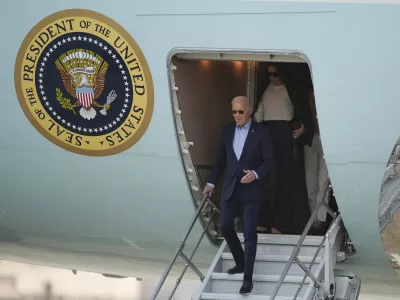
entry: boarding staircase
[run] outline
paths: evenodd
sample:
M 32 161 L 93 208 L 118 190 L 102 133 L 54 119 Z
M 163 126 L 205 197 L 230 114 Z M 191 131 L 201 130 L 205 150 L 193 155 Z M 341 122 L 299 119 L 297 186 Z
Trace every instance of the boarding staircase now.
M 337 300 L 358 300 L 360 285 L 360 279 L 354 274 L 337 268 L 337 262 L 345 260 L 345 253 L 340 251 L 344 236 L 341 215 L 333 212 L 328 206 L 328 213 L 332 215 L 333 219 L 325 236 L 312 236 L 308 234 L 313 222 L 316 218 L 318 211 L 324 203 L 318 203 L 316 211 L 312 215 L 305 228 L 302 235 L 258 234 L 258 245 L 253 277 L 254 288 L 250 294 L 242 295 L 238 293 L 243 279 L 243 274 L 230 275 L 225 272 L 236 264 L 225 240 L 222 241 L 218 251 L 206 275 L 203 275 L 191 261 L 198 246 L 212 220 L 209 218 L 199 242 L 189 258 L 182 252 L 185 242 L 196 221 L 207 208 L 208 204 L 212 209 L 213 213 L 219 213 L 218 209 L 206 194 L 198 209 L 187 234 L 183 240 L 174 257 L 166 269 L 151 299 L 156 300 L 159 293 L 173 265 L 179 255 L 186 263 L 185 267 L 177 281 L 175 286 L 168 299 L 172 298 L 188 267 L 191 267 L 200 278 L 201 282 L 196 294 L 192 296 L 191 300 L 237 300 L 241 299 L 254 300 L 324 300 L 328 299 Z M 244 249 L 244 238 L 242 233 L 237 234 Z M 331 186 L 329 185 L 324 193 L 330 192 Z

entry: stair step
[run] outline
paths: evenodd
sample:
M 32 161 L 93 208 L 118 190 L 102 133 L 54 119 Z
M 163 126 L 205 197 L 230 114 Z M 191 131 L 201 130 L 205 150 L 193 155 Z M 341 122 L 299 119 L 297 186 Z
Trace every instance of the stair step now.
M 293 252 L 296 246 L 290 245 L 268 244 L 257 244 L 257 254 L 274 255 L 283 255 L 290 256 Z M 309 256 L 313 257 L 317 251 L 318 250 L 318 246 L 302 246 L 301 248 L 300 246 L 299 256 Z M 324 248 L 322 247 L 319 252 L 318 256 L 323 256 L 324 254 Z M 230 253 L 228 246 L 224 251 L 226 253 Z M 242 245 L 244 249 L 244 245 L 242 244 Z
M 300 236 L 290 235 L 263 234 L 262 234 L 258 234 L 257 253 L 259 254 L 282 255 L 291 255 L 295 248 Z M 299 256 L 314 256 L 320 245 L 322 241 L 323 237 L 315 236 L 307 236 L 300 248 Z M 239 233 L 238 237 L 244 247 L 244 241 L 243 234 Z M 322 246 L 319 255 L 323 255 L 324 251 L 324 246 Z M 223 251 L 229 252 L 228 247 Z
M 278 255 L 285 255 L 290 256 L 293 252 L 296 246 L 290 245 L 266 244 L 258 244 L 257 247 L 257 254 Z M 299 252 L 299 256 L 314 256 L 318 249 L 318 246 L 302 246 Z M 322 256 L 324 252 L 324 251 L 323 247 L 319 252 L 318 256 Z
M 211 280 L 213 293 L 230 293 L 234 294 L 239 292 L 243 279 L 243 274 L 236 274 L 232 275 L 225 273 L 212 273 Z M 263 295 L 267 296 L 272 294 L 275 288 L 277 282 L 279 281 L 280 275 L 267 275 L 253 274 L 253 281 L 254 287 L 252 293 L 254 295 Z M 278 293 L 278 296 L 293 296 L 297 292 L 299 285 L 303 279 L 303 276 L 287 276 L 284 281 Z M 299 294 L 299 297 L 303 295 L 308 285 L 311 281 L 307 278 Z
M 257 253 L 256 257 L 256 261 L 261 261 L 282 262 L 288 262 L 290 258 L 290 256 L 286 255 L 273 255 L 259 254 Z M 299 259 L 304 263 L 311 263 L 311 262 L 313 258 L 312 256 L 298 256 Z M 233 259 L 233 255 L 231 253 L 225 252 L 223 253 L 222 254 L 222 259 Z M 322 258 L 322 256 L 318 256 L 315 261 L 315 263 L 319 263 Z
M 291 245 L 296 245 L 299 240 L 301 236 L 299 235 L 272 234 L 258 234 L 258 243 L 261 244 L 268 244 Z M 303 241 L 303 245 L 312 246 L 319 246 L 323 240 L 323 236 L 306 236 L 305 240 Z M 243 233 L 238 233 L 238 238 L 243 244 L 244 240 Z
M 232 294 L 212 293 L 203 293 L 200 299 L 205 300 L 244 300 L 242 299 L 251 300 L 269 300 L 270 296 L 260 295 L 254 295 L 250 294 L 246 295 L 236 294 Z M 291 297 L 286 297 L 278 296 L 274 299 L 277 300 L 293 300 L 293 296 Z M 297 300 L 302 300 L 302 297 L 299 296 L 298 298 L 297 296 Z
M 214 272 L 216 273 L 212 273 L 212 279 L 215 280 L 237 281 L 238 281 L 242 282 L 243 278 L 243 274 L 236 274 L 218 273 Z M 267 275 L 253 274 L 253 282 L 273 282 L 275 283 L 279 281 L 280 275 Z M 285 277 L 284 283 L 299 283 L 303 280 L 303 276 L 289 276 L 289 275 Z M 311 282 L 311 279 L 306 279 L 305 283 L 307 283 Z
M 257 255 L 254 267 L 254 273 L 262 275 L 274 275 L 281 274 L 290 258 L 290 256 L 280 255 Z M 222 253 L 222 272 L 225 272 L 229 269 L 235 266 L 235 262 L 231 253 Z M 304 276 L 304 272 L 294 261 L 288 272 L 288 275 L 293 275 Z M 312 257 L 299 257 L 300 260 L 308 267 L 312 261 Z M 315 272 L 322 257 L 317 257 L 315 263 L 311 269 L 312 272 Z

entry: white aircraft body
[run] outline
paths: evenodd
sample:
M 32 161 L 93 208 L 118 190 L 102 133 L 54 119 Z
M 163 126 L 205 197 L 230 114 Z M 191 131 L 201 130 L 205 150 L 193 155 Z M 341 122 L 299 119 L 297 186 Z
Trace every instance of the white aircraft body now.
M 0 20 L 2 37 L 1 58 L 0 161 L 1 187 L 0 210 L 0 259 L 119 276 L 159 278 L 185 235 L 202 196 L 202 189 L 214 161 L 223 124 L 231 121 L 230 102 L 235 95 L 246 95 L 257 104 L 263 67 L 268 62 L 279 63 L 301 79 L 313 81 L 322 144 L 332 186 L 343 222 L 356 252 L 335 267 L 358 274 L 364 289 L 398 295 L 399 287 L 396 268 L 400 268 L 400 246 L 395 243 L 400 186 L 397 180 L 397 150 L 392 150 L 399 137 L 400 21 L 400 1 L 280 1 L 258 0 L 236 1 L 156 1 L 37 1 L 14 0 L 2 2 Z M 207 231 L 207 236 L 199 246 L 194 262 L 202 270 L 207 270 L 218 250 L 215 228 Z M 199 221 L 185 246 L 194 250 L 205 223 Z M 173 268 L 173 274 L 179 274 L 181 268 Z

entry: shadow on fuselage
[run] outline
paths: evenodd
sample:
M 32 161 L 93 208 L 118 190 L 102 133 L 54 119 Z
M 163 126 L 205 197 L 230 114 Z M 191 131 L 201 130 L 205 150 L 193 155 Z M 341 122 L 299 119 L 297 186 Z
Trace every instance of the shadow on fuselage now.
M 10 229 L 4 226 L 0 225 L 0 242 L 18 242 L 23 240 L 23 238 L 17 235 L 16 231 Z

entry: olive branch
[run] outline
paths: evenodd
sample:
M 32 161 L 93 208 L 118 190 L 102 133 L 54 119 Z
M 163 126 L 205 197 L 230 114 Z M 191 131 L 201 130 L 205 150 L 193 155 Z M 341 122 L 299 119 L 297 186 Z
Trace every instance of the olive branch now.
M 62 108 L 73 111 L 74 114 L 76 115 L 74 108 L 75 106 L 76 105 L 72 104 L 70 99 L 63 97 L 63 95 L 60 89 L 58 88 L 56 88 L 56 99 L 59 101 Z

